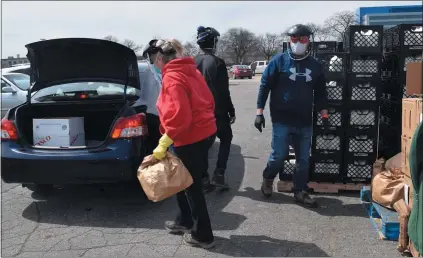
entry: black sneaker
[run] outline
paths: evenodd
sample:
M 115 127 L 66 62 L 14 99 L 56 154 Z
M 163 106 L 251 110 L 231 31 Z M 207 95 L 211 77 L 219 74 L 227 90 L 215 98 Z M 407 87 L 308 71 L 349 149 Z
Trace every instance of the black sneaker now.
M 191 233 L 186 233 L 183 235 L 183 239 L 184 243 L 190 246 L 194 247 L 198 247 L 202 248 L 207 249 L 213 248 L 215 246 L 215 242 L 214 241 L 208 242 L 202 242 L 194 238 Z
M 166 221 L 165 224 L 165 229 L 169 231 L 169 233 L 176 234 L 178 234 L 189 233 L 193 227 L 189 228 L 178 224 L 174 221 Z
M 262 187 L 261 185 L 261 190 L 264 196 L 268 198 L 269 196 L 270 198 L 273 192 L 273 179 L 267 179 L 263 178 Z
M 225 182 L 224 170 L 222 169 L 216 169 L 213 176 L 211 183 L 213 186 L 220 187 L 225 189 L 229 188 L 227 184 Z
M 215 190 L 215 186 L 211 184 L 209 178 L 204 178 L 203 181 L 203 188 L 204 194 L 210 193 L 211 192 Z
M 295 201 L 303 204 L 306 206 L 315 208 L 316 207 L 318 206 L 316 201 L 310 197 L 308 193 L 305 191 L 302 191 L 294 193 L 294 197 Z

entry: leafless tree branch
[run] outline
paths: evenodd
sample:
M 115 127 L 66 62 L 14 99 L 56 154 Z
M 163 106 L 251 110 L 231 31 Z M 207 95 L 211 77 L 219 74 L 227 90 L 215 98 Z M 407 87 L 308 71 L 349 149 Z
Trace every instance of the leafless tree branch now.
M 194 57 L 194 56 L 198 55 L 200 49 L 196 43 L 197 42 L 191 41 L 193 42 L 186 42 L 184 45 L 184 55 L 186 56 L 190 56 Z
M 282 39 L 281 35 L 276 34 L 266 33 L 265 35 L 261 35 L 257 37 L 257 45 L 256 43 L 257 48 L 260 52 L 264 54 L 264 55 L 267 59 L 268 60 L 279 51 L 282 45 Z
M 107 35 L 109 36 L 105 36 L 103 39 L 114 42 L 119 42 L 118 38 L 112 35 Z
M 122 44 L 123 45 L 131 49 L 136 53 L 140 51 L 141 50 L 143 46 L 141 45 L 136 44 L 133 40 L 125 39 Z
M 352 25 L 356 24 L 356 14 L 352 11 L 341 11 L 343 12 L 338 12 L 334 14 L 327 19 L 325 21 L 325 26 L 328 30 L 329 34 L 330 34 L 343 42 L 347 41 L 346 40 L 346 32 L 348 29 L 350 25 Z
M 222 40 L 221 42 L 223 46 L 229 53 L 233 54 L 236 58 L 236 64 L 242 64 L 244 60 L 245 55 L 256 47 L 257 42 L 256 38 L 254 34 L 248 30 L 241 28 L 231 28 L 222 36 Z

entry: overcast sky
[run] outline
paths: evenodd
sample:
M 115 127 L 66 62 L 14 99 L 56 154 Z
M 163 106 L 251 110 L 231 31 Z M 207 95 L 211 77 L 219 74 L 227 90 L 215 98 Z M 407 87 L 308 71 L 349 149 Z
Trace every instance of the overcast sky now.
M 145 46 L 153 36 L 178 39 L 182 41 L 192 40 L 199 25 L 214 27 L 222 33 L 231 27 L 243 27 L 257 34 L 268 32 L 279 33 L 292 24 L 309 22 L 322 23 L 329 16 L 337 11 L 350 10 L 355 11 L 357 7 L 392 5 L 400 5 L 421 4 L 421 1 L 302 1 L 229 1 L 210 2 L 193 1 L 173 2 L 157 1 L 153 2 L 141 1 L 73 1 L 69 2 L 39 1 L 2 1 L 2 40 L 1 44 L 2 58 L 17 54 L 26 55 L 25 44 L 43 39 L 66 37 L 83 37 L 102 38 L 107 35 L 113 35 L 122 40 L 127 38 Z

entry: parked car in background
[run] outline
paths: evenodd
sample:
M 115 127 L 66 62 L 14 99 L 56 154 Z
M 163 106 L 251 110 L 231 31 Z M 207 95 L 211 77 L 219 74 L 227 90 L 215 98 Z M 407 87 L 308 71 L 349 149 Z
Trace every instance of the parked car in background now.
M 229 71 L 229 77 L 233 78 L 231 79 L 243 78 L 247 78 L 252 79 L 253 74 L 251 69 L 249 66 L 245 65 L 233 65 Z
M 31 78 L 31 87 L 28 91 L 31 96 L 25 103 L 10 109 L 1 121 L 1 145 L 2 151 L 1 160 L 2 166 L 1 177 L 5 183 L 19 183 L 31 190 L 43 192 L 48 191 L 55 185 L 107 183 L 113 183 L 136 180 L 137 170 L 145 155 L 145 142 L 147 135 L 145 114 L 147 107 L 143 105 L 137 105 L 136 101 L 139 97 L 140 83 L 137 60 L 134 51 L 118 43 L 96 39 L 66 38 L 41 41 L 27 45 L 32 68 L 38 71 Z M 75 138 L 69 136 L 72 124 L 64 125 L 51 121 L 59 118 L 63 120 L 82 119 L 83 123 L 79 123 L 78 128 L 72 130 L 80 132 Z M 44 122 L 44 129 L 37 127 L 33 119 L 51 119 Z M 65 138 L 65 143 L 49 144 L 54 139 Z M 34 135 L 43 133 L 47 136 L 38 141 Z M 73 144 L 79 137 L 81 144 Z
M 5 68 L 1 70 L 1 117 L 3 118 L 9 109 L 19 105 L 25 102 L 27 98 L 27 94 L 30 83 L 30 78 L 29 74 L 30 66 L 28 65 L 20 65 L 9 68 Z
M 253 63 L 257 63 L 256 64 L 255 74 L 262 74 L 267 66 L 268 65 L 268 61 L 256 61 L 252 62 L 249 66 L 250 70 L 253 64 Z

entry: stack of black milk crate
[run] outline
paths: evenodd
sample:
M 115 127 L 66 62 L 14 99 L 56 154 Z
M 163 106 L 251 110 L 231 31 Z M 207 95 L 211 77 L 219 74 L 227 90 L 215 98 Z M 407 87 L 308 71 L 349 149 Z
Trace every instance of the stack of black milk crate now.
M 380 110 L 379 147 L 379 156 L 387 159 L 401 152 L 402 99 L 402 98 L 415 97 L 407 94 L 405 85 L 406 79 L 406 67 L 409 62 L 422 62 L 422 47 L 423 43 L 422 24 L 402 24 L 391 28 L 384 31 L 384 55 L 382 69 L 382 92 Z
M 323 64 L 326 80 L 326 93 L 328 101 L 321 106 L 316 103 L 313 109 L 313 133 L 311 149 L 310 170 L 310 180 L 317 182 L 342 182 L 343 158 L 343 151 L 344 147 L 343 142 L 345 131 L 345 103 L 347 96 L 347 64 L 348 54 L 343 51 L 337 42 L 333 41 L 327 41 L 325 42 L 315 42 L 313 46 L 315 58 Z M 320 111 L 323 109 L 328 109 L 328 124 L 327 128 L 324 127 Z
M 383 26 L 373 25 L 369 26 L 363 25 L 351 25 L 347 31 L 346 38 L 346 49 L 349 53 L 348 72 L 347 70 L 348 82 L 348 96 L 345 103 L 346 109 L 346 124 L 344 160 L 343 183 L 349 183 L 357 182 L 370 183 L 372 176 L 373 164 L 377 157 L 377 145 L 380 95 L 381 87 L 381 66 L 383 50 Z

